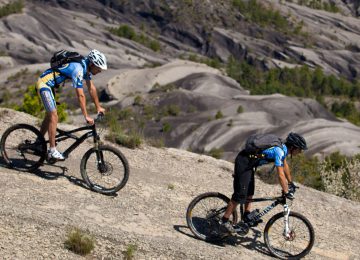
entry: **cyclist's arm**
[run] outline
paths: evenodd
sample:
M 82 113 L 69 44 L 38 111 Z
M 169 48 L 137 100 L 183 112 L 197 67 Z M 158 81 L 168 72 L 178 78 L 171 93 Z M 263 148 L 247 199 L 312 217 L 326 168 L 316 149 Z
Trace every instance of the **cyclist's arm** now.
M 84 93 L 83 88 L 75 88 L 76 92 L 80 106 L 82 112 L 84 116 L 86 121 L 88 122 L 88 120 L 89 122 L 88 117 L 89 119 L 86 107 L 86 98 Z
M 100 105 L 99 99 L 98 97 L 96 88 L 92 81 L 93 80 L 86 80 L 86 84 L 88 88 L 89 92 L 90 95 L 94 103 L 97 110 L 97 112 L 101 112 L 103 113 L 106 111 Z
M 282 166 L 276 166 L 277 171 L 279 178 L 280 184 L 282 188 L 282 189 L 286 194 L 288 191 L 288 185 L 285 175 L 284 167 Z
M 286 159 L 284 159 L 284 170 L 285 176 L 288 182 L 288 183 L 292 182 L 292 178 L 289 165 L 287 163 Z

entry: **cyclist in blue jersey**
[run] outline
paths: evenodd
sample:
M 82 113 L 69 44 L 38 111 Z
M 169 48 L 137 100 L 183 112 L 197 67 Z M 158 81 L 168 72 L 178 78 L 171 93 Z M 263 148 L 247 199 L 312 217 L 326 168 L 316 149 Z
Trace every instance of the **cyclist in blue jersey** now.
M 290 169 L 286 159 L 287 155 L 295 155 L 307 149 L 307 145 L 305 140 L 301 135 L 291 132 L 287 137 L 285 142 L 282 147 L 274 146 L 266 149 L 257 154 L 250 154 L 243 149 L 237 156 L 235 161 L 234 178 L 233 186 L 234 188 L 234 192 L 223 217 L 220 222 L 221 226 L 229 233 L 236 233 L 231 223 L 230 223 L 229 218 L 239 203 L 245 204 L 244 221 L 246 222 L 250 222 L 248 216 L 251 211 L 251 203 L 245 203 L 246 199 L 251 199 L 254 194 L 255 187 L 254 176 L 256 167 L 269 163 L 274 162 L 282 189 L 282 191 L 288 199 L 293 199 L 295 185 L 293 184 Z
M 90 53 L 80 62 L 72 62 L 65 64 L 54 71 L 53 69 L 49 69 L 42 73 L 37 81 L 36 88 L 44 106 L 46 111 L 46 115 L 41 126 L 40 132 L 45 135 L 48 131 L 50 147 L 48 151 L 48 157 L 58 160 L 65 160 L 64 156 L 56 149 L 55 138 L 58 119 L 56 104 L 52 89 L 56 85 L 54 79 L 58 85 L 67 79 L 71 79 L 73 88 L 74 88 L 80 105 L 81 110 L 87 123 L 94 124 L 94 120 L 88 115 L 86 107 L 86 100 L 83 88 L 83 80 L 85 80 L 90 95 L 94 103 L 98 113 L 104 113 L 105 109 L 100 106 L 96 88 L 91 79 L 92 75 L 96 75 L 102 71 L 107 69 L 106 57 L 100 52 L 96 50 L 91 50 Z

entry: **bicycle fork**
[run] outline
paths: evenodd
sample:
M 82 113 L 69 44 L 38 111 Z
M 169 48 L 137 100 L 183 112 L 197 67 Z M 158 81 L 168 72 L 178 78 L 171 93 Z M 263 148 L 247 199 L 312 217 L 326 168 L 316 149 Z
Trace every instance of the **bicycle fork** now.
M 284 236 L 286 240 L 288 240 L 292 239 L 292 236 L 291 231 L 289 225 L 289 219 L 290 209 L 286 203 L 284 206 L 284 229 L 283 236 Z
M 99 150 L 99 136 L 95 136 L 97 137 L 94 137 L 94 145 L 95 151 L 97 162 L 97 166 L 101 173 L 102 171 L 103 173 L 105 167 L 104 162 L 103 152 Z

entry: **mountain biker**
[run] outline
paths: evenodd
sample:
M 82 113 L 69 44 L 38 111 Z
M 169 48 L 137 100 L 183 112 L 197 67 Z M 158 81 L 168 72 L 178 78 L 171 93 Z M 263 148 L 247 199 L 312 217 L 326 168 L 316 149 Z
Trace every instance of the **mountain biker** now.
M 56 130 L 58 121 L 58 117 L 56 104 L 53 92 L 55 85 L 54 76 L 57 84 L 59 84 L 68 79 L 72 79 L 72 85 L 75 90 L 80 106 L 82 112 L 87 123 L 90 124 L 94 124 L 94 120 L 88 115 L 86 107 L 86 100 L 83 88 L 83 80 L 85 80 L 89 93 L 94 103 L 98 113 L 104 113 L 105 109 L 100 106 L 96 88 L 92 81 L 92 75 L 96 75 L 107 68 L 106 58 L 104 54 L 95 49 L 90 51 L 90 53 L 79 62 L 70 62 L 61 66 L 54 71 L 52 68 L 48 69 L 40 75 L 36 85 L 37 92 L 43 104 L 46 111 L 46 114 L 41 126 L 40 132 L 45 135 L 48 131 L 50 147 L 48 151 L 48 157 L 58 160 L 65 160 L 63 154 L 57 151 L 55 141 Z
M 298 154 L 308 148 L 305 139 L 299 134 L 291 132 L 287 137 L 285 143 L 282 144 L 282 147 L 274 146 L 266 149 L 255 155 L 248 154 L 245 149 L 239 152 L 235 160 L 234 179 L 233 185 L 234 189 L 234 192 L 225 212 L 220 222 L 221 226 L 229 233 L 235 233 L 235 229 L 229 219 L 232 213 L 236 208 L 239 203 L 245 204 L 245 210 L 243 218 L 244 222 L 250 222 L 248 216 L 251 211 L 251 203 L 245 203 L 246 199 L 251 199 L 254 194 L 255 183 L 254 182 L 254 175 L 256 167 L 262 165 L 272 162 L 274 162 L 282 189 L 282 191 L 287 198 L 293 199 L 295 186 L 292 180 L 289 166 L 286 160 L 286 156 L 289 154 L 292 156 Z

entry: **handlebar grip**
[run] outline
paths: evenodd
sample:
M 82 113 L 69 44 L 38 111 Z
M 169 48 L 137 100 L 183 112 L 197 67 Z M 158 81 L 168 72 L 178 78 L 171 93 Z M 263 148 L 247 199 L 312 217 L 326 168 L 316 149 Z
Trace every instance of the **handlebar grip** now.
M 104 117 L 105 116 L 104 113 L 100 112 L 99 114 L 98 112 L 96 119 L 93 121 L 98 122 L 102 121 L 102 120 Z

